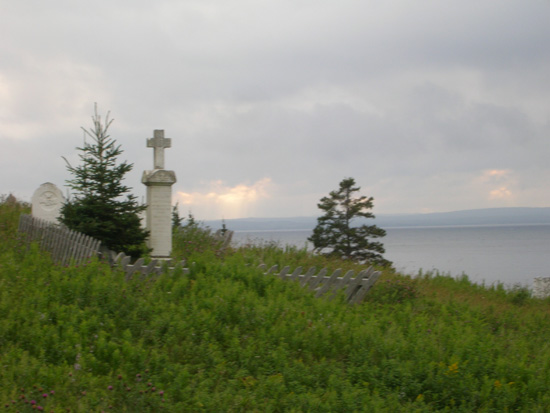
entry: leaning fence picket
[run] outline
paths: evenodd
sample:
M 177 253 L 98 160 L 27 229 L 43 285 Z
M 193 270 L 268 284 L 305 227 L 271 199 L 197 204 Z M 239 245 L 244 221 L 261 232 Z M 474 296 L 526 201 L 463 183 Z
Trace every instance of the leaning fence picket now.
M 321 270 L 317 276 L 313 276 L 308 280 L 307 285 L 309 285 L 311 289 L 315 289 L 320 284 L 322 280 L 324 280 L 327 273 L 328 273 L 328 269 L 325 268 Z
M 347 301 L 348 300 L 353 296 L 353 295 L 357 293 L 357 291 L 360 287 L 359 286 L 360 282 L 364 279 L 372 268 L 371 266 L 369 269 L 360 271 L 354 279 L 350 280 L 346 289 L 344 293 Z
M 316 269 L 315 267 L 311 267 L 301 280 L 299 278 L 303 276 L 298 276 L 298 280 L 300 280 L 300 285 L 303 286 L 308 283 L 311 278 L 315 273 Z
M 329 291 L 329 289 L 333 287 L 335 285 L 338 278 L 341 273 L 341 269 L 336 269 L 333 273 L 329 278 L 329 279 L 324 281 L 321 287 L 320 286 L 316 293 L 316 297 L 318 297 Z
M 373 272 L 372 274 L 362 286 L 362 287 L 351 299 L 351 303 L 355 304 L 356 303 L 360 303 L 363 299 L 367 293 L 374 284 L 377 281 L 381 274 L 380 272 Z
M 290 274 L 289 280 L 296 280 L 299 276 L 301 274 L 302 268 L 300 265 L 299 267 L 297 267 L 291 275 Z

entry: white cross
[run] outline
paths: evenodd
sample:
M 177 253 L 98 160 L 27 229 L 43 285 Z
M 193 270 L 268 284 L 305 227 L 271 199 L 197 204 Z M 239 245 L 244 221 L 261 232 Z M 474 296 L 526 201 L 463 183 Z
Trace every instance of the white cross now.
M 164 138 L 164 130 L 154 130 L 154 138 L 147 138 L 147 147 L 151 147 L 154 148 L 154 169 L 164 169 L 164 148 L 171 148 L 171 139 Z

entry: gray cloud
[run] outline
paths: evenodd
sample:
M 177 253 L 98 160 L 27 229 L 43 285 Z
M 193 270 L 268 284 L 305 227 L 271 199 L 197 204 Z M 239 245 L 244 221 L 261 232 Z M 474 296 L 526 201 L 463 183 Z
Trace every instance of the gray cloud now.
M 346 176 L 353 176 L 374 199 L 381 213 L 520 205 L 548 206 L 550 199 L 546 183 L 550 177 L 548 164 L 550 120 L 550 51 L 546 46 L 550 35 L 548 2 L 481 2 L 439 3 L 327 1 L 159 1 L 97 1 L 92 7 L 68 1 L 56 0 L 46 3 L 37 1 L 0 3 L 0 166 L 0 193 L 13 192 L 29 199 L 33 190 L 45 180 L 61 184 L 68 178 L 61 155 L 76 159 L 75 147 L 83 141 L 80 126 L 88 126 L 95 101 L 103 112 L 110 109 L 115 120 L 111 131 L 135 166 L 128 180 L 139 196 L 145 192 L 140 182 L 141 171 L 151 167 L 151 152 L 144 146 L 153 129 L 165 129 L 174 146 L 167 153 L 167 163 L 179 177 L 174 189 L 206 201 L 198 195 L 218 191 L 217 205 L 189 204 L 200 218 L 216 218 L 237 196 L 246 197 L 247 208 L 230 207 L 243 213 L 274 216 L 316 214 L 316 202 Z

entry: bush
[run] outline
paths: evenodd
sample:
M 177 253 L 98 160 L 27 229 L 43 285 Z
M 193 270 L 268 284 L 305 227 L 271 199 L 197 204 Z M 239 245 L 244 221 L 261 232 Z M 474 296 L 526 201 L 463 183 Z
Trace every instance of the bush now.
M 389 279 L 380 279 L 367 297 L 367 301 L 386 304 L 401 303 L 413 300 L 419 296 L 417 281 L 411 277 L 401 276 L 396 276 Z
M 219 258 L 220 258 L 227 252 L 224 248 L 224 243 L 223 239 L 215 234 L 209 227 L 205 227 L 202 223 L 196 221 L 190 213 L 187 222 L 183 225 L 173 227 L 172 258 L 179 260 L 190 260 L 194 257 L 208 252 Z

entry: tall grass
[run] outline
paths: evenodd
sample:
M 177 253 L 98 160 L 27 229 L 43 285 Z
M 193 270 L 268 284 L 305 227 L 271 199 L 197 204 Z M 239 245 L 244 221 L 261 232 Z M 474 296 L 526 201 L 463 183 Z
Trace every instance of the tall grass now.
M 35 246 L 23 254 L 10 238 L 0 243 L 0 401 L 7 411 L 71 411 L 75 412 L 104 411 L 130 412 L 241 411 L 275 412 L 426 411 L 550 411 L 550 317 L 547 300 L 536 300 L 522 292 L 474 285 L 467 278 L 457 279 L 437 274 L 411 278 L 387 270 L 361 306 L 348 306 L 341 297 L 331 300 L 314 298 L 312 293 L 293 283 L 262 275 L 255 267 L 258 262 L 287 264 L 316 261 L 302 250 L 273 246 L 236 248 L 219 257 L 212 248 L 194 252 L 190 274 L 173 273 L 143 280 L 124 281 L 124 275 L 95 260 L 83 268 L 54 266 Z

